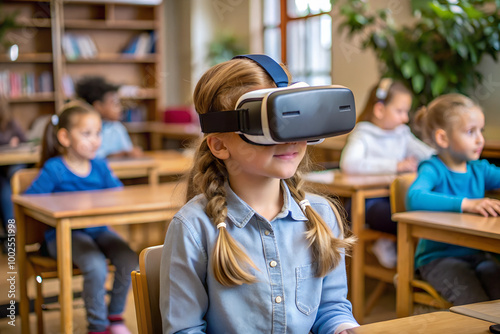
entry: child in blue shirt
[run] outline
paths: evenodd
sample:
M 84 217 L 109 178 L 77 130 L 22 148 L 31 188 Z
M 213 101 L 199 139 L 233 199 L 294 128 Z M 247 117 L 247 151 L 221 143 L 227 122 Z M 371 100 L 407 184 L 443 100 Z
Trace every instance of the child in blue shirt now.
M 344 251 L 352 246 L 353 238 L 344 238 L 343 220 L 335 206 L 325 198 L 305 192 L 301 175 L 307 163 L 306 141 L 264 146 L 245 141 L 236 133 L 215 133 L 205 135 L 197 149 L 188 189 L 188 203 L 175 215 L 168 228 L 163 250 L 160 277 L 160 306 L 163 322 L 163 333 L 345 333 L 346 329 L 357 326 L 348 300 Z M 252 59 L 240 58 L 221 63 L 208 70 L 199 81 L 194 92 L 195 109 L 199 114 L 233 109 L 239 97 L 250 91 L 277 87 L 270 75 Z
M 79 103 L 71 103 L 65 107 L 59 117 L 53 116 L 45 131 L 42 147 L 41 169 L 40 173 L 27 190 L 25 194 L 38 194 L 58 192 L 94 190 L 121 187 L 121 183 L 109 169 L 105 160 L 95 159 L 96 152 L 101 142 L 101 120 L 99 114 L 89 106 Z M 131 272 L 138 267 L 138 258 L 136 253 L 132 251 L 125 241 L 114 232 L 105 226 L 72 230 L 72 246 L 73 262 L 82 272 L 84 278 L 83 289 L 83 298 L 87 312 L 88 328 L 89 333 L 129 334 L 121 316 L 123 311 L 131 281 Z M 107 276 L 107 257 L 116 268 L 114 282 L 108 308 L 105 301 L 106 291 L 104 286 Z M 55 258 L 57 253 L 55 229 L 51 228 L 44 234 L 49 255 Z
M 485 216 L 498 216 L 500 212 L 500 201 L 484 197 L 485 191 L 500 188 L 500 169 L 484 160 L 478 160 L 484 145 L 483 130 L 485 121 L 481 108 L 467 97 L 459 94 L 448 94 L 435 99 L 427 108 L 419 109 L 415 120 L 428 142 L 437 149 L 437 155 L 420 164 L 417 178 L 408 191 L 407 206 L 409 210 L 421 210 L 463 212 L 479 214 Z M 444 298 L 456 305 L 467 304 L 500 298 L 500 264 L 493 254 L 474 249 L 427 240 L 420 240 L 415 255 L 415 265 L 424 280 L 428 281 Z
M 122 108 L 120 99 L 118 93 L 118 87 L 105 81 L 103 77 L 85 77 L 78 82 L 76 86 L 76 92 L 78 96 L 96 109 L 102 117 L 102 143 L 96 154 L 96 158 L 117 157 L 138 157 L 142 155 L 142 151 L 139 147 L 133 146 L 131 139 L 125 127 L 120 121 L 122 114 Z

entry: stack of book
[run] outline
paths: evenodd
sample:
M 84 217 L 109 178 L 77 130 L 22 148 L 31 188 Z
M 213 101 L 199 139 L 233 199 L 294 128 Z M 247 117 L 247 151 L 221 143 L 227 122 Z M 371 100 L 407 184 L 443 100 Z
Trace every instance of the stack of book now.
M 37 77 L 34 72 L 26 72 L 22 73 L 5 70 L 0 72 L 0 95 L 12 98 L 28 97 L 33 95 L 36 93 L 48 93 L 53 92 L 53 80 L 52 73 L 48 71 L 43 72 Z

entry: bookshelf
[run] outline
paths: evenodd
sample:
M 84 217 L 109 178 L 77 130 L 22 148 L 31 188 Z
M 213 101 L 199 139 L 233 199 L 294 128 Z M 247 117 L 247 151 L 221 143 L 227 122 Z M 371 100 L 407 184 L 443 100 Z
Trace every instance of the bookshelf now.
M 42 115 L 55 113 L 68 98 L 74 97 L 73 85 L 84 76 L 99 75 L 116 84 L 134 88 L 123 97 L 125 108 L 139 108 L 141 117 L 139 121 L 156 121 L 161 120 L 159 109 L 166 104 L 163 100 L 164 82 L 163 52 L 161 43 L 162 39 L 163 13 L 161 0 L 45 0 L 3 0 L 0 4 L 0 11 L 7 13 L 17 12 L 16 22 L 18 26 L 7 33 L 7 39 L 11 42 L 19 45 L 19 58 L 15 61 L 11 61 L 5 50 L 0 47 L 0 74 L 8 75 L 9 95 L 14 116 L 24 128 L 28 129 L 35 119 Z M 21 84 L 20 92 L 11 85 L 11 78 L 17 76 Z M 48 83 L 49 87 L 41 87 L 41 74 Z M 32 87 L 23 89 L 23 85 L 31 82 Z M 2 88 L 0 80 L 0 94 Z

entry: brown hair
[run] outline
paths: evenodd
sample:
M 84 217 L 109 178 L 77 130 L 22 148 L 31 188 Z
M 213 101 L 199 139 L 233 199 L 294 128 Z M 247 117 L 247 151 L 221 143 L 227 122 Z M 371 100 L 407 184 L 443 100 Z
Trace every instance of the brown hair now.
M 357 118 L 357 122 L 366 121 L 371 122 L 373 115 L 373 110 L 376 103 L 380 102 L 384 104 L 389 104 L 392 100 L 396 94 L 402 93 L 412 95 L 411 91 L 402 83 L 399 81 L 394 81 L 389 78 L 382 78 L 378 84 L 371 89 L 368 99 L 362 112 Z
M 40 169 L 44 165 L 46 161 L 53 157 L 60 155 L 64 153 L 64 149 L 57 139 L 57 132 L 61 129 L 71 130 L 74 124 L 74 116 L 94 113 L 100 115 L 91 106 L 82 101 L 75 100 L 64 105 L 59 115 L 59 116 L 53 114 L 46 127 L 42 139 L 42 147 L 41 158 L 39 164 Z
M 196 111 L 200 114 L 221 110 L 231 110 L 240 96 L 257 88 L 276 87 L 269 75 L 258 65 L 249 59 L 235 59 L 216 65 L 207 71 L 198 82 L 193 95 Z M 224 185 L 228 176 L 228 172 L 223 161 L 215 157 L 209 149 L 205 136 L 197 148 L 194 160 L 194 166 L 189 176 L 187 200 L 198 194 L 204 194 L 208 200 L 205 210 L 208 216 L 213 221 L 214 226 L 226 220 L 227 216 L 227 205 Z M 218 282 L 227 286 L 255 283 L 255 277 L 247 270 L 255 266 L 249 257 L 233 238 L 225 228 L 219 228 L 218 237 L 213 253 L 212 269 Z M 306 237 L 310 244 L 314 259 L 318 262 L 317 276 L 324 276 L 338 264 L 341 258 L 342 249 L 349 249 L 353 242 L 353 238 L 339 239 L 334 236 L 330 228 L 324 221 L 311 207 L 307 207 L 305 213 L 308 219 Z M 300 170 L 290 179 L 285 180 L 294 199 L 298 202 L 306 197 Z M 342 219 L 336 207 L 332 205 L 340 224 L 343 233 Z M 308 158 L 304 158 L 300 168 L 307 167 Z
M 473 108 L 483 109 L 471 99 L 461 94 L 455 93 L 451 93 L 440 96 L 431 101 L 427 107 L 423 107 L 418 110 L 415 115 L 414 122 L 416 129 L 422 136 L 424 141 L 435 148 L 438 148 L 434 138 L 434 134 L 437 129 L 443 129 L 448 132 L 452 129 L 455 123 L 459 118 L 458 116 L 468 112 Z

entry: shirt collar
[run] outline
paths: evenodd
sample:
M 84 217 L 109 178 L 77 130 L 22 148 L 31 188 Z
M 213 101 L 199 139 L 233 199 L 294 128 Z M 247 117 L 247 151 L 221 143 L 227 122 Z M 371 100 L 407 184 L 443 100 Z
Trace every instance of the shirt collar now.
M 256 215 L 264 219 L 257 213 L 251 207 L 235 194 L 227 182 L 225 184 L 228 213 L 228 217 L 235 226 L 242 228 L 246 225 L 253 216 Z M 281 211 L 277 215 L 274 219 L 280 219 L 288 216 L 295 221 L 306 221 L 307 219 L 297 202 L 293 198 L 285 181 L 281 181 L 284 197 L 284 203 Z

